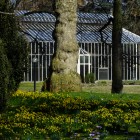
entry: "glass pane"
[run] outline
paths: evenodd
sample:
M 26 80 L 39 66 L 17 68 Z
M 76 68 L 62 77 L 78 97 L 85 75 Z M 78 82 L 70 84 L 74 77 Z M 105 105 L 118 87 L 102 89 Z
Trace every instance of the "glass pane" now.
M 53 51 L 54 45 L 51 41 L 50 46 L 50 54 L 51 54 L 55 53 Z
M 85 63 L 88 63 L 88 56 L 85 56 Z
M 38 56 L 40 57 L 39 61 L 40 60 L 39 66 L 40 76 L 40 80 L 42 80 L 42 76 L 43 72 L 42 74 L 43 66 L 43 55 Z
M 85 75 L 89 73 L 88 70 L 88 65 L 85 65 Z
M 84 63 L 84 56 L 80 56 L 80 63 Z
M 85 51 L 89 52 L 89 47 L 87 43 L 85 43 Z
M 36 53 L 36 49 L 35 42 L 32 42 L 32 54 L 35 54 Z
M 84 66 L 82 65 L 80 65 L 80 74 L 82 82 L 84 82 Z
M 99 69 L 99 80 L 108 80 L 108 69 Z

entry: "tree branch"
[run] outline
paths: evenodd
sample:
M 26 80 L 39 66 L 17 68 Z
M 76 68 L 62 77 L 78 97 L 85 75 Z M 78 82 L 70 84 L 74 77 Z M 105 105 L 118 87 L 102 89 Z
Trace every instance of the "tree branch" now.
M 103 25 L 105 26 L 103 26 L 97 31 L 100 32 L 101 38 L 101 42 L 106 43 L 104 44 L 108 44 L 106 42 L 106 39 L 105 41 L 103 35 L 103 31 L 106 27 L 107 29 L 107 25 L 108 27 L 112 21 L 113 23 L 113 18 L 111 17 L 107 20 L 109 21 L 105 24 Z
M 15 13 L 4 12 L 0 11 L 0 14 L 7 15 L 15 15 Z

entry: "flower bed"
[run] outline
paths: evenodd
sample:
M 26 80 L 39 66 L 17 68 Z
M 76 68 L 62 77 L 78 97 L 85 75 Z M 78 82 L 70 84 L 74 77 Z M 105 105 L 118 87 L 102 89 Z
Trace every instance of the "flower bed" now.
M 111 134 L 116 133 L 128 133 L 131 131 L 130 128 L 135 127 L 135 133 L 139 136 L 140 116 L 140 100 L 123 100 L 119 98 L 107 99 L 107 94 L 105 101 L 102 97 L 93 96 L 93 98 L 86 99 L 79 96 L 75 97 L 69 95 L 65 93 L 38 93 L 17 91 L 12 97 L 8 104 L 7 111 L 0 116 L 0 138 L 9 138 L 32 139 L 48 139 L 46 138 L 55 139 L 66 138 L 73 139 L 77 137 L 86 138 L 90 139 L 94 137 L 95 138 L 99 137 L 104 139 L 109 132 Z

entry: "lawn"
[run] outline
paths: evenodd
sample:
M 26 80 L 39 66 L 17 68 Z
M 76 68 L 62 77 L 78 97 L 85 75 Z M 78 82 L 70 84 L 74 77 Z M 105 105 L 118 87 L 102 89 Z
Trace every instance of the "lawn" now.
M 34 82 L 21 82 L 19 88 L 19 90 L 28 91 L 34 91 Z M 36 91 L 40 91 L 42 86 L 43 82 L 36 82 Z
M 99 81 L 101 82 L 97 82 L 96 84 L 82 84 L 82 91 L 85 92 L 100 93 L 111 93 L 111 81 L 107 82 L 109 81 Z M 138 85 L 124 85 L 123 92 L 123 93 L 132 94 L 139 94 L 140 92 L 140 85 L 136 84 Z M 21 90 L 28 91 L 33 91 L 34 89 L 34 83 L 32 82 L 21 82 L 19 89 Z M 42 86 L 43 82 L 37 82 L 36 85 L 36 90 L 39 91 L 40 91 Z
M 97 85 L 84 85 L 83 87 L 83 91 L 91 92 L 98 93 L 111 93 L 111 85 L 105 85 L 101 86 Z M 123 89 L 123 93 L 132 94 L 139 94 L 140 92 L 140 85 L 124 85 Z

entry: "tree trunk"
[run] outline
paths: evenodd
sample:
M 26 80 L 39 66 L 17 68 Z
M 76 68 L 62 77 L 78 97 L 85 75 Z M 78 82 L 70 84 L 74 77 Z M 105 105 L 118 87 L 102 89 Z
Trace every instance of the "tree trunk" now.
M 122 77 L 122 49 L 123 49 L 121 44 L 122 32 L 122 10 L 121 6 L 122 6 L 121 0 L 114 0 L 114 9 L 113 14 L 114 18 L 113 21 L 113 25 L 112 42 L 112 93 L 121 93 L 123 88 Z
M 49 90 L 52 92 L 57 92 L 61 91 L 65 92 L 74 91 L 81 91 L 81 79 L 79 75 L 78 73 L 77 75 L 77 65 L 78 59 L 79 49 L 76 37 L 76 33 L 77 13 L 76 11 L 77 7 L 77 0 L 56 0 L 55 3 L 56 21 L 55 29 L 54 33 L 55 41 L 55 53 L 52 62 L 52 69 L 51 76 L 49 82 Z

